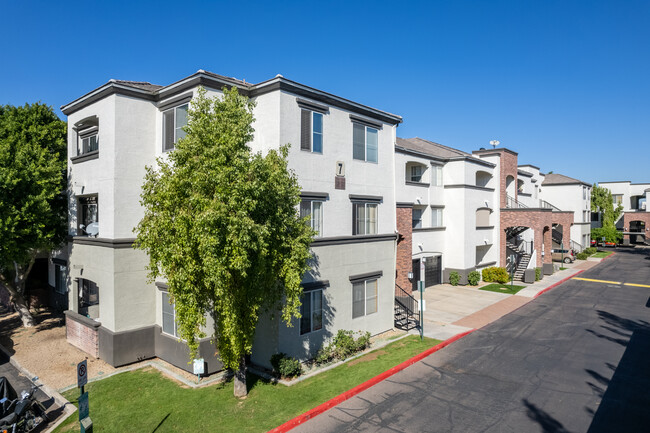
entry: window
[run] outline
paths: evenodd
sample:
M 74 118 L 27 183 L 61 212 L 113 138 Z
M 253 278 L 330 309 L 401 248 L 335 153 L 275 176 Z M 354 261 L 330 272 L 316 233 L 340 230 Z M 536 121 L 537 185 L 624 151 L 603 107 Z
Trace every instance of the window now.
M 353 235 L 377 234 L 377 218 L 378 204 L 376 203 L 353 202 Z
M 492 175 L 488 172 L 478 170 L 475 175 L 475 180 L 476 186 L 483 187 L 487 187 L 488 184 L 491 179 Z
M 618 194 L 616 195 L 612 195 L 613 201 L 614 206 L 616 206 L 620 204 L 622 204 L 623 196 L 623 195 Z
M 431 185 L 436 186 L 441 186 L 443 185 L 442 176 L 442 166 L 436 165 L 432 165 L 431 184 Z
M 316 153 L 323 153 L 323 114 L 303 109 L 301 112 L 301 150 L 310 151 Z
M 99 290 L 97 285 L 92 281 L 85 279 L 79 279 L 78 284 L 79 292 L 78 296 L 79 300 L 78 308 L 79 314 L 84 315 L 90 318 L 95 319 L 99 317 Z
M 432 208 L 432 227 L 442 227 L 443 225 L 443 208 Z
M 490 226 L 490 209 L 484 208 L 480 209 L 477 209 L 476 214 L 476 227 L 486 227 Z
M 98 118 L 94 115 L 75 124 L 75 128 L 77 132 L 77 136 L 78 140 L 77 145 L 77 155 L 81 155 L 96 151 L 98 151 L 99 142 L 98 137 Z
M 353 123 L 353 158 L 359 160 L 371 162 L 378 162 L 378 130 L 374 128 L 363 125 L 357 123 Z
M 308 199 L 302 199 L 300 205 L 300 218 L 310 216 L 310 224 L 311 228 L 317 232 L 317 236 L 322 236 L 323 230 L 323 201 Z
M 182 129 L 187 123 L 188 117 L 187 119 L 188 103 L 165 111 L 163 113 L 163 151 L 169 151 L 174 149 L 175 143 L 186 135 L 185 131 Z
M 371 314 L 377 312 L 377 279 L 371 279 L 353 283 L 353 309 L 352 316 L 355 318 Z
M 424 211 L 424 209 L 420 208 L 413 208 L 412 213 L 412 228 L 422 228 L 422 218 Z
M 587 198 L 587 188 L 585 187 L 583 187 L 583 200 L 586 200 Z
M 59 294 L 63 294 L 63 295 L 67 293 L 67 268 L 65 265 L 55 264 L 55 292 Z
M 168 292 L 162 291 L 162 331 L 167 334 L 178 337 L 178 329 L 175 316 L 175 307 L 173 303 L 170 303 L 170 298 Z
M 322 307 L 322 289 L 317 289 L 303 293 L 301 309 L 300 330 L 300 335 L 315 331 L 322 329 L 323 320 Z
M 87 197 L 80 197 L 78 201 L 79 206 L 78 215 L 78 234 L 97 235 L 98 233 L 98 196 L 89 196 Z

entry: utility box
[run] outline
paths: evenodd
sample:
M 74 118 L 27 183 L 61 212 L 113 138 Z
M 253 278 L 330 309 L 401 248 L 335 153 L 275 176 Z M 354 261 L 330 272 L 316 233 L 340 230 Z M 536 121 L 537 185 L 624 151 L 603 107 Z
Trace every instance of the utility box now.
M 527 269 L 524 271 L 524 275 L 523 282 L 526 283 L 534 283 L 535 281 L 535 269 Z

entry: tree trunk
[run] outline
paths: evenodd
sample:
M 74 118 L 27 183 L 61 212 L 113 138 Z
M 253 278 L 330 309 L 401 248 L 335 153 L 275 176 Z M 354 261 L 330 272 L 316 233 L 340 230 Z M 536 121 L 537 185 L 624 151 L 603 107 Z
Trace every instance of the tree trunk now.
M 9 292 L 10 296 L 10 300 L 19 314 L 24 327 L 31 327 L 35 326 L 35 322 L 33 317 L 30 312 L 25 300 L 24 296 L 20 293 L 10 284 L 5 283 L 1 285 Z
M 234 372 L 234 396 L 238 398 L 243 398 L 247 396 L 246 371 L 246 364 L 245 359 L 243 356 L 240 360 L 239 369 Z

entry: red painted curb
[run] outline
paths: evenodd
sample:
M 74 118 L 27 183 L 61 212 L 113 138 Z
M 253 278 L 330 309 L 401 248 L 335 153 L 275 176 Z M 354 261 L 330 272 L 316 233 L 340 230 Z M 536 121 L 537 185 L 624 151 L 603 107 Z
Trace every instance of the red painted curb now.
M 608 256 L 604 257 L 601 261 L 601 262 L 609 258 L 613 257 L 616 253 L 617 252 L 613 252 Z
M 585 271 L 586 270 L 580 270 L 580 271 L 570 276 L 563 279 L 556 283 L 555 283 L 541 291 L 537 293 L 534 297 L 534 299 L 547 292 L 555 287 L 560 285 L 568 280 Z
M 288 431 L 316 416 L 341 403 L 397 373 L 454 342 L 467 335 L 477 330 L 473 329 L 454 336 L 419 354 L 384 372 L 351 389 L 304 413 L 269 431 L 269 433 L 283 433 Z

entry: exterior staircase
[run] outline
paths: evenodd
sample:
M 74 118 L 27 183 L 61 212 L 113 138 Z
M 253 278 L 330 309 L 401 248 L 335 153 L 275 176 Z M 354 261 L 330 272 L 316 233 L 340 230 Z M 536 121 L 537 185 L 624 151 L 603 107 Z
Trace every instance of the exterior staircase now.
M 525 270 L 526 270 L 531 259 L 531 254 L 524 252 L 519 250 L 518 246 L 513 243 L 509 241 L 506 241 L 506 247 L 516 253 L 517 257 L 516 262 L 516 266 L 513 278 L 518 281 L 523 281 L 524 275 Z
M 407 331 L 411 329 L 418 328 L 420 325 L 420 315 L 417 302 L 415 298 L 396 284 L 395 296 L 394 327 L 400 329 Z

